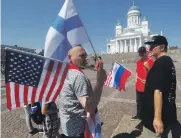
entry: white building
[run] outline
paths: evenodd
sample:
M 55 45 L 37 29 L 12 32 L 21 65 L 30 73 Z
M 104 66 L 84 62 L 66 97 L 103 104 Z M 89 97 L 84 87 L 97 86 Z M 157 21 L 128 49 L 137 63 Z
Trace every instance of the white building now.
M 136 52 L 140 46 L 144 45 L 144 42 L 150 40 L 151 37 L 158 34 L 152 34 L 149 29 L 148 22 L 148 21 L 145 16 L 143 20 L 141 20 L 141 13 L 138 7 L 136 6 L 135 5 L 133 0 L 133 4 L 128 11 L 127 16 L 127 27 L 125 28 L 124 29 L 118 21 L 118 23 L 115 28 L 115 35 L 114 39 L 110 40 L 107 40 L 107 53 L 110 54 L 119 53 Z

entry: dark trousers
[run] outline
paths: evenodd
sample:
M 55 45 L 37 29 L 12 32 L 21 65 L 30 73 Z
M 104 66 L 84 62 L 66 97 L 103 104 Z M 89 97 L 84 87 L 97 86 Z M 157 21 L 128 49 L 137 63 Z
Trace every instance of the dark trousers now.
M 58 113 L 56 112 L 54 113 L 45 115 L 45 119 L 43 123 L 44 133 L 44 134 L 43 138 L 55 138 L 59 137 L 60 120 L 58 117 Z
M 143 101 L 142 103 L 144 96 L 144 92 L 140 92 L 136 90 L 136 96 L 137 110 L 137 116 L 140 117 L 140 114 L 142 109 L 142 105 Z

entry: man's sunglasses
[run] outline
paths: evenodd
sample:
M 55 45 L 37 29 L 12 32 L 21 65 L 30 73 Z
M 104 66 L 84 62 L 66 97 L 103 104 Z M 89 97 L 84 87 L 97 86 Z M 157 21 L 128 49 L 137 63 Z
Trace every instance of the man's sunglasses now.
M 157 44 L 153 44 L 152 46 L 151 44 L 149 50 L 151 51 L 156 47 L 161 46 Z

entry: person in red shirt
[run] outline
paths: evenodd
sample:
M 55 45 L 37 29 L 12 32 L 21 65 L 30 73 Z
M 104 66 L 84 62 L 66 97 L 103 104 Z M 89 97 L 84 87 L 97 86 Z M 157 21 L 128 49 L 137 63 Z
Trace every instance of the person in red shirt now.
M 99 55 L 98 59 L 95 69 L 97 72 L 100 67 L 100 65 L 102 65 L 103 64 L 102 59 Z
M 136 98 L 137 108 L 137 112 L 136 116 L 132 117 L 131 120 L 135 120 L 140 119 L 140 114 L 142 107 L 142 102 L 144 91 L 146 79 L 148 71 L 150 70 L 154 62 L 153 58 L 150 56 L 148 56 L 148 53 L 145 47 L 143 46 L 139 48 L 138 51 L 140 58 L 137 62 L 136 73 L 137 71 L 136 84 Z

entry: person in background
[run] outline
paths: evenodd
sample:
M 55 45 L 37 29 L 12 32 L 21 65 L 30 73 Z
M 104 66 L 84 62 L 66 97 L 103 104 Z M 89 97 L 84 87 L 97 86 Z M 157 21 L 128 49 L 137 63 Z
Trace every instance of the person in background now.
M 63 133 L 62 136 L 64 138 L 84 138 L 84 133 L 86 121 L 86 112 L 88 112 L 91 114 L 95 114 L 95 112 L 99 103 L 102 92 L 103 86 L 106 79 L 106 73 L 102 65 L 100 66 L 99 67 L 97 74 L 97 82 L 96 82 L 94 90 L 92 88 L 91 84 L 89 80 L 80 68 L 80 66 L 86 66 L 87 62 L 86 60 L 87 56 L 87 54 L 84 48 L 80 45 L 74 47 L 69 51 L 68 55 L 70 63 L 70 68 L 65 79 L 63 87 L 59 95 L 59 103 L 60 107 L 59 108 L 60 116 L 61 128 Z
M 140 59 L 138 59 L 136 67 L 137 76 L 136 79 L 136 98 L 137 108 L 137 112 L 136 116 L 132 117 L 131 120 L 135 120 L 140 119 L 140 113 L 142 109 L 143 103 L 142 103 L 144 92 L 145 84 L 148 71 L 150 70 L 153 65 L 154 62 L 153 59 L 148 57 L 148 53 L 145 47 L 143 46 L 138 49 L 138 52 Z
M 99 55 L 98 57 L 97 60 L 98 58 L 95 68 L 95 70 L 98 71 L 101 65 L 102 67 L 103 64 L 102 59 Z
M 56 104 L 53 102 L 49 102 L 51 103 L 42 103 L 42 114 L 46 115 L 45 116 L 45 119 L 43 123 L 44 133 L 43 138 L 59 138 L 60 134 L 59 135 L 60 122 L 60 118 L 58 116 L 58 110 Z
M 167 39 L 163 36 L 154 36 L 150 42 L 148 42 L 144 43 L 150 45 L 150 50 L 155 58 L 156 59 L 154 64 L 150 71 L 148 73 L 145 86 L 144 95 L 141 113 L 141 123 L 143 127 L 142 130 L 143 137 L 148 138 L 154 138 L 158 137 L 167 138 L 169 134 L 169 138 L 171 138 L 171 133 L 169 132 L 172 132 L 172 138 L 180 138 L 181 136 L 180 134 L 181 130 L 178 126 L 177 116 L 176 105 L 175 100 L 176 102 L 176 73 L 174 65 L 172 59 L 168 56 L 166 54 L 168 48 L 168 44 Z
M 96 65 L 96 61 L 97 61 L 96 57 L 93 57 L 94 62 L 95 64 L 93 65 Z

